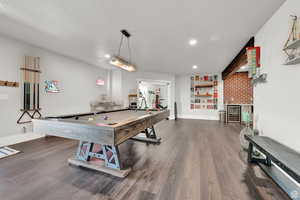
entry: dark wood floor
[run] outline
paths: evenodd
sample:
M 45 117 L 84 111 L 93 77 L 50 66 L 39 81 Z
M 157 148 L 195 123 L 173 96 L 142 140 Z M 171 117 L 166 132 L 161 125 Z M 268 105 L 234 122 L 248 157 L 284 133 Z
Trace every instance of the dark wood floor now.
M 248 166 L 244 160 L 244 153 L 240 153 L 239 136 L 240 127 L 232 125 L 225 126 L 214 121 L 190 120 L 180 120 L 176 121 L 165 121 L 156 126 L 157 132 L 162 138 L 162 145 L 149 145 L 133 141 L 129 141 L 121 145 L 120 149 L 122 158 L 126 165 L 134 164 L 132 173 L 126 179 L 121 179 L 86 169 L 68 166 L 67 159 L 72 156 L 76 148 L 76 141 L 50 137 L 12 146 L 24 153 L 0 160 L 0 200 L 59 200 L 63 199 L 106 200 L 133 200 L 137 199 L 142 200 L 183 200 L 187 199 L 200 200 L 220 199 L 227 200 L 267 200 L 271 199 L 280 200 L 288 199 L 280 189 L 255 166 Z

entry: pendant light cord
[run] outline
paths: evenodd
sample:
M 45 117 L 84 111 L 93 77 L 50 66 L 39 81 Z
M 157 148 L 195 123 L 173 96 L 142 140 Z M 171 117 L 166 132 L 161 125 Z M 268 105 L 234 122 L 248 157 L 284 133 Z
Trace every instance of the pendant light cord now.
M 123 44 L 124 35 L 125 34 L 121 33 L 121 38 L 118 51 L 118 56 L 120 56 L 121 52 L 121 48 Z M 127 38 L 127 42 L 129 57 L 129 61 L 131 64 L 131 53 L 130 40 L 128 36 Z
M 121 38 L 119 46 L 118 55 L 119 57 L 120 55 L 120 53 L 123 42 L 123 38 L 124 36 L 125 35 L 121 34 Z
M 130 64 L 131 62 L 131 53 L 130 42 L 129 38 L 127 38 L 128 44 L 129 60 Z

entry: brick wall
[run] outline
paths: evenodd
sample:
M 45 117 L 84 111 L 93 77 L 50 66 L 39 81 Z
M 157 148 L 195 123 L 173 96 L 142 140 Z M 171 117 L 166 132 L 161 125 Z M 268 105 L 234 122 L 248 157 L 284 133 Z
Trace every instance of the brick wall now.
M 232 75 L 228 77 L 224 80 L 224 103 L 237 104 L 252 104 L 253 92 L 253 88 L 251 83 L 251 79 L 248 78 L 248 74 L 245 72 L 240 72 Z

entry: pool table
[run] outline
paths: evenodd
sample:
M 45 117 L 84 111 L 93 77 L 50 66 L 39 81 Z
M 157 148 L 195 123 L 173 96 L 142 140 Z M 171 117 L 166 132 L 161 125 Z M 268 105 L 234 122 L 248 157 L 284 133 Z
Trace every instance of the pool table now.
M 114 176 L 123 177 L 127 176 L 130 171 L 130 168 L 123 168 L 120 157 L 118 146 L 119 145 L 129 139 L 134 139 L 138 141 L 156 143 L 160 143 L 160 139 L 156 135 L 154 127 L 155 124 L 169 117 L 169 110 L 156 111 L 154 110 L 150 111 L 142 110 L 121 109 L 119 110 L 108 111 L 93 113 L 85 113 L 70 115 L 66 115 L 47 117 L 39 119 L 33 119 L 33 131 L 49 135 L 78 140 L 80 141 L 78 147 L 75 158 L 69 158 L 69 163 L 75 165 L 93 169 L 114 175 Z M 146 137 L 137 137 L 139 133 L 143 133 Z

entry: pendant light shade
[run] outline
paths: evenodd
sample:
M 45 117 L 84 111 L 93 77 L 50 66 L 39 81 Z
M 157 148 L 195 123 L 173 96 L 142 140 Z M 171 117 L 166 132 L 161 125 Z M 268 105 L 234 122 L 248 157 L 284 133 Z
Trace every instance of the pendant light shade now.
M 118 56 L 113 56 L 110 61 L 110 65 L 111 64 L 117 67 L 121 68 L 130 72 L 132 72 L 136 71 L 136 69 L 134 65 L 128 62 L 122 58 Z
M 110 59 L 110 64 L 111 64 L 122 69 L 127 71 L 132 72 L 136 71 L 136 67 L 131 62 L 131 53 L 129 37 L 131 36 L 129 32 L 126 30 L 121 30 L 121 39 L 119 47 L 118 55 L 112 56 L 111 61 Z M 121 47 L 122 47 L 124 35 L 127 39 L 128 49 L 129 57 L 129 61 L 126 60 L 120 56 Z

